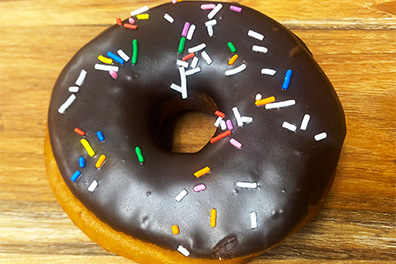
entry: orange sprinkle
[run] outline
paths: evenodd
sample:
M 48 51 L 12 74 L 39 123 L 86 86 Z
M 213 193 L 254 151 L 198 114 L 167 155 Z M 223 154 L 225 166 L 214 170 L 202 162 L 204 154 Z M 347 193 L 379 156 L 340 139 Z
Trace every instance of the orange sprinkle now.
M 229 130 L 225 131 L 227 132 L 222 133 L 217 136 L 210 139 L 210 143 L 213 143 L 230 135 L 231 133 L 231 131 Z
M 85 136 L 86 134 L 86 132 L 78 128 L 76 128 L 75 127 L 74 132 L 82 136 Z
M 219 117 L 224 118 L 225 116 L 225 114 L 223 112 L 219 111 L 215 111 L 215 115 Z
M 198 178 L 210 172 L 210 168 L 208 167 L 206 167 L 202 169 L 197 171 L 197 172 L 194 173 L 194 177 L 195 176 Z
M 174 225 L 170 228 L 172 229 L 172 233 L 175 235 L 179 234 L 180 232 L 179 227 L 176 225 Z
M 210 224 L 213 229 L 216 225 L 217 212 L 216 209 L 212 208 L 211 211 L 210 220 Z
M 122 22 L 120 18 L 116 18 L 117 23 L 120 27 L 122 24 Z
M 194 57 L 196 55 L 193 53 L 191 53 L 187 55 L 182 58 L 182 61 L 186 61 Z
M 102 167 L 103 164 L 106 159 L 106 157 L 103 153 L 98 159 L 95 165 L 96 168 L 98 168 Z
M 139 27 L 136 25 L 128 24 L 124 24 L 124 27 L 128 29 L 132 29 L 135 30 Z
M 266 98 L 259 100 L 258 100 L 255 102 L 256 106 L 261 106 L 266 104 L 271 103 L 275 101 L 275 97 L 273 96 Z
M 239 57 L 236 53 L 228 62 L 229 65 L 233 65 Z

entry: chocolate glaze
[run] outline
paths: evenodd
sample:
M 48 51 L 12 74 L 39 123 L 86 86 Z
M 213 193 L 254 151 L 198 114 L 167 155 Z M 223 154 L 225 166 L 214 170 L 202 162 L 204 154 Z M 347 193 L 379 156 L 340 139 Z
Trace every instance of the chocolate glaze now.
M 312 216 L 311 209 L 319 205 L 332 183 L 346 131 L 343 109 L 331 84 L 306 47 L 295 35 L 278 23 L 253 9 L 243 7 L 242 13 L 231 12 L 229 3 L 223 3 L 223 7 L 215 17 L 214 36 L 209 38 L 205 25 L 209 11 L 200 10 L 201 2 L 183 2 L 176 4 L 166 4 L 150 9 L 150 20 L 136 21 L 139 27 L 136 31 L 115 25 L 106 30 L 80 50 L 62 71 L 54 88 L 49 110 L 49 130 L 52 147 L 59 169 L 67 185 L 76 197 L 101 220 L 116 230 L 175 251 L 180 244 L 191 252 L 190 258 L 232 258 L 263 251 L 278 243 L 301 226 L 301 222 Z M 206 146 L 196 154 L 172 153 L 164 149 L 158 141 L 158 128 L 165 119 L 179 111 L 194 110 L 212 114 L 217 109 L 224 112 L 233 122 L 235 128 L 231 136 L 243 144 L 242 149 L 237 149 L 228 142 L 230 137 Z M 180 84 L 180 76 L 175 61 L 188 53 L 186 49 L 206 42 L 206 51 L 214 62 L 208 66 L 199 53 L 201 72 L 188 77 L 188 99 L 182 100 L 179 93 L 169 88 L 171 83 Z M 139 44 L 138 64 L 133 66 L 129 61 L 120 67 L 118 80 L 113 80 L 108 73 L 94 70 L 98 56 L 121 49 L 131 56 L 133 39 L 137 39 Z M 284 108 L 269 110 L 254 105 L 257 92 L 266 97 L 274 95 L 277 101 L 296 99 L 296 105 Z M 68 87 L 73 86 L 82 68 L 89 72 L 74 102 L 62 115 L 57 110 L 69 96 Z M 184 54 L 177 53 L 181 32 L 186 21 L 197 26 L 193 39 L 187 42 Z M 73 132 L 75 127 L 85 130 L 87 139 L 97 153 L 91 159 L 80 143 L 81 136 Z M 243 115 L 254 117 L 254 122 L 238 128 L 231 110 L 235 105 Z M 284 120 L 299 127 L 306 112 L 312 117 L 306 130 L 290 131 L 281 127 Z M 236 47 L 239 58 L 233 67 L 226 64 L 232 54 L 226 45 L 230 40 Z M 238 181 L 258 182 L 260 188 L 251 190 L 235 188 Z M 293 70 L 290 87 L 285 92 L 280 89 L 287 69 Z M 248 65 L 246 70 L 234 76 L 225 77 L 225 71 L 243 64 Z M 210 173 L 198 179 L 192 173 L 206 166 L 212 168 Z M 247 35 L 249 28 L 266 36 L 262 42 Z M 97 169 L 93 166 L 101 153 L 108 157 L 102 168 Z M 213 207 L 217 210 L 217 226 L 210 228 L 210 212 Z M 133 149 L 139 145 L 146 160 L 140 165 Z M 267 55 L 251 51 L 253 44 L 268 47 Z M 250 228 L 250 215 L 253 211 L 257 213 L 258 228 Z M 261 68 L 274 68 L 278 72 L 273 76 L 260 75 Z M 176 202 L 174 198 L 184 188 L 189 193 L 182 201 Z M 192 187 L 200 183 L 206 184 L 206 191 L 194 193 Z M 324 131 L 328 134 L 327 138 L 317 142 L 313 136 Z M 86 190 L 94 179 L 100 184 L 92 193 Z M 81 155 L 86 158 L 87 166 L 79 169 L 78 159 Z M 99 129 L 105 134 L 105 141 L 100 143 L 95 134 Z M 83 174 L 75 183 L 70 178 L 77 169 Z M 171 231 L 171 225 L 179 225 L 180 233 L 174 236 Z M 166 12 L 176 20 L 171 25 L 163 17 Z

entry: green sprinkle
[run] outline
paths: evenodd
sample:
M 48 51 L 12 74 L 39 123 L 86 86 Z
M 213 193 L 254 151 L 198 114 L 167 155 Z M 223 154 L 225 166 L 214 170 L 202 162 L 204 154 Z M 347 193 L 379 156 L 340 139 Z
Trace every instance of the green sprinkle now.
M 228 42 L 227 44 L 231 52 L 234 53 L 236 52 L 236 49 L 233 43 L 232 42 Z
M 138 42 L 135 38 L 133 41 L 133 50 L 132 63 L 133 65 L 137 64 L 138 50 Z
M 143 163 L 144 162 L 144 158 L 142 154 L 141 150 L 139 146 L 136 146 L 135 151 L 137 156 L 140 163 Z
M 186 39 L 186 37 L 182 37 L 180 40 L 178 51 L 178 53 L 183 53 L 184 51 Z

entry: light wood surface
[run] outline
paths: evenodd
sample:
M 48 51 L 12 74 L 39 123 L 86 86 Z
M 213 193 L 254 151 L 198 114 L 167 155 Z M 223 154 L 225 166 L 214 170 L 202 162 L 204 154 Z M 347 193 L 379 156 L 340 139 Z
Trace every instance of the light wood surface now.
M 336 89 L 345 111 L 348 131 L 334 184 L 322 210 L 307 226 L 274 249 L 262 255 L 251 263 L 316 263 L 393 263 L 396 258 L 395 197 L 396 158 L 395 151 L 396 125 L 395 121 L 396 95 L 396 2 L 377 0 L 352 0 L 330 1 L 326 0 L 264 1 L 245 0 L 240 3 L 257 9 L 284 24 L 297 34 L 308 46 Z M 134 263 L 107 252 L 87 238 L 68 218 L 55 199 L 46 177 L 43 156 L 43 145 L 45 136 L 47 111 L 52 88 L 61 70 L 76 51 L 103 30 L 115 22 L 116 17 L 126 18 L 130 11 L 145 5 L 152 7 L 166 1 L 79 1 L 75 0 L 63 1 L 11 1 L 1 0 L 0 5 L 0 203 L 0 263 Z M 180 129 L 188 129 L 189 125 L 182 123 Z

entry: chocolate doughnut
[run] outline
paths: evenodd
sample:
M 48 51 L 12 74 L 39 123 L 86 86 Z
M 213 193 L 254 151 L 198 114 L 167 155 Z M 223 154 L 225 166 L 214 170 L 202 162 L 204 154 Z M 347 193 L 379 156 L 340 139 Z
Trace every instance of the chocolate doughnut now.
M 310 220 L 318 210 L 332 183 L 346 131 L 343 109 L 331 84 L 302 41 L 282 25 L 255 10 L 240 5 L 228 3 L 186 2 L 165 4 L 151 9 L 143 8 L 131 13 L 132 19 L 117 22 L 83 47 L 64 68 L 55 85 L 50 103 L 48 121 L 49 140 L 46 146 L 47 165 L 51 183 L 60 202 L 75 223 L 90 236 L 113 252 L 144 262 L 140 249 L 131 248 L 132 254 L 125 253 L 130 246 L 117 245 L 119 251 L 104 241 L 118 235 L 154 249 L 170 257 L 147 256 L 160 263 L 171 263 L 174 258 L 179 263 L 198 263 L 203 260 L 228 260 L 242 263 L 276 245 Z M 174 153 L 165 148 L 160 129 L 171 117 L 188 110 L 214 115 L 218 128 L 214 137 L 197 153 Z M 100 238 L 102 230 L 110 230 L 111 234 Z M 68 196 L 57 194 L 61 191 L 73 194 Z M 95 228 L 94 221 L 101 224 L 101 228 Z

